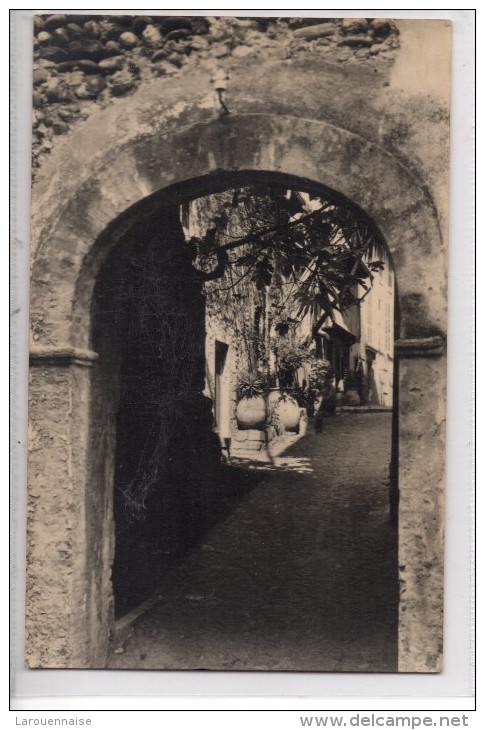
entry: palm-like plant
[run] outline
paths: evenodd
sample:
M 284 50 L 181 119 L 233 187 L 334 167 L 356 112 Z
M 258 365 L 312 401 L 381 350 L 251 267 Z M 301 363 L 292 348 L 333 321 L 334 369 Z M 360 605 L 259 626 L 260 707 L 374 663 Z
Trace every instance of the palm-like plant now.
M 268 189 L 245 189 L 244 196 L 235 196 L 237 209 L 237 235 L 231 235 L 231 219 L 227 213 L 213 217 L 213 224 L 204 237 L 191 239 L 198 252 L 198 265 L 206 271 L 217 254 L 219 263 L 223 251 L 225 258 L 223 283 L 213 282 L 208 292 L 214 292 L 219 287 L 236 291 L 241 282 L 251 282 L 258 292 L 276 288 L 287 293 L 287 299 L 291 301 L 295 318 L 300 321 L 310 312 L 320 312 L 313 329 L 315 335 L 328 318 L 334 320 L 334 311 L 343 312 L 348 308 L 357 305 L 371 288 L 374 272 L 384 268 L 385 248 L 376 229 L 364 215 L 349 205 L 322 199 L 310 200 L 298 191 Z
M 263 395 L 268 391 L 268 382 L 266 376 L 259 372 L 245 371 L 239 377 L 236 388 L 236 392 L 238 400 L 249 399 Z

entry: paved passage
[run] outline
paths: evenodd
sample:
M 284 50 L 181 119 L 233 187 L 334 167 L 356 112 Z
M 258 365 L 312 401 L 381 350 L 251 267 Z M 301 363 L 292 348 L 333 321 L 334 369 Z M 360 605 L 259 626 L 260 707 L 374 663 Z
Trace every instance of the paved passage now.
M 389 524 L 388 472 L 391 438 L 391 413 L 348 413 L 325 421 L 322 434 L 310 433 L 291 446 L 272 464 L 245 463 L 245 468 L 259 470 L 261 479 L 234 504 L 231 512 L 204 537 L 183 563 L 171 569 L 159 589 L 157 603 L 137 622 L 122 654 L 113 654 L 110 665 L 114 668 L 329 671 L 396 671 L 397 650 L 397 566 L 395 530 Z

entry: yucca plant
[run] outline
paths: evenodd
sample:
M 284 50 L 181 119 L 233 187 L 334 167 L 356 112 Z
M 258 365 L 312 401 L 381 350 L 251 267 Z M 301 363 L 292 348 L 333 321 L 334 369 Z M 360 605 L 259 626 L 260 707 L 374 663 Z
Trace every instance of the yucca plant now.
M 238 400 L 249 399 L 263 395 L 268 391 L 268 382 L 267 378 L 263 373 L 246 371 L 240 375 L 236 388 L 236 392 Z

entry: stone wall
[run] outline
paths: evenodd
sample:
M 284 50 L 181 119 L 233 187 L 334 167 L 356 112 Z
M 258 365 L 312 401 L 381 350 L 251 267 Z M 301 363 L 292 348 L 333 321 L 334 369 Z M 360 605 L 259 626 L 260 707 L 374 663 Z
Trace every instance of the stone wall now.
M 100 666 L 104 660 L 110 624 L 109 587 L 110 554 L 94 556 L 103 530 L 93 522 L 97 540 L 86 528 L 86 509 L 91 493 L 103 487 L 89 475 L 90 402 L 93 397 L 86 364 L 97 360 L 92 348 L 92 295 L 98 273 L 112 248 L 157 209 L 189 186 L 195 196 L 247 183 L 248 175 L 292 180 L 297 189 L 319 185 L 348 199 L 372 218 L 390 248 L 396 279 L 401 319 L 395 351 L 400 361 L 399 408 L 400 564 L 402 568 L 400 630 L 400 670 L 429 672 L 440 669 L 442 583 L 443 396 L 445 387 L 446 277 L 445 267 L 448 195 L 447 114 L 449 28 L 440 21 L 361 22 L 350 31 L 347 22 L 318 20 L 303 26 L 300 20 L 199 19 L 174 27 L 163 18 L 131 19 L 60 16 L 36 20 L 34 115 L 34 154 L 37 168 L 33 192 L 31 315 L 33 332 L 29 475 L 29 571 L 27 589 L 28 654 L 31 666 L 70 667 Z M 222 119 L 215 108 L 210 78 L 216 64 L 229 72 L 228 104 L 231 114 Z M 431 50 L 434 72 L 432 87 L 425 85 L 421 65 Z M 92 600 L 90 627 L 86 615 L 70 608 Z M 88 580 L 94 581 L 95 591 L 87 592 Z

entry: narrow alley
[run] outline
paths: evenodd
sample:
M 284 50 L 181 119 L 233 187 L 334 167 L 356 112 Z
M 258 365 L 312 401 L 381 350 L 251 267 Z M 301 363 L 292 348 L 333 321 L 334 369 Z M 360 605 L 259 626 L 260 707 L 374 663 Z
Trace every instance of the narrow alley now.
M 180 669 L 392 672 L 397 670 L 397 541 L 395 528 L 390 526 L 388 473 L 391 444 L 391 412 L 379 413 L 347 413 L 325 420 L 322 434 L 312 430 L 270 463 L 235 460 L 235 469 L 256 472 L 256 477 L 220 522 L 211 528 L 184 561 L 168 570 L 157 592 L 157 601 L 147 613 L 135 623 L 121 653 L 111 654 L 110 669 Z

